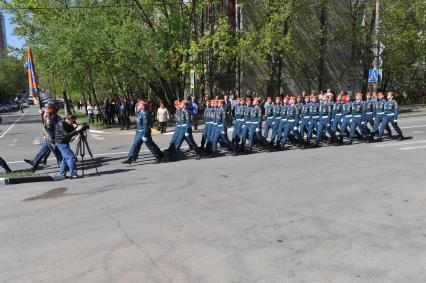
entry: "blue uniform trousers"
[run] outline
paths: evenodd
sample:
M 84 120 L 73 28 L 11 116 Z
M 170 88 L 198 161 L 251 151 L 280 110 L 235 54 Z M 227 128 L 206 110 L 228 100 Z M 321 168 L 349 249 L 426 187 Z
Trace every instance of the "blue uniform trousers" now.
M 318 118 L 314 118 L 310 119 L 309 123 L 308 134 L 308 139 L 311 139 L 313 134 L 314 129 L 318 130 L 317 131 L 317 140 L 320 137 L 318 132 L 319 122 L 319 116 Z
M 290 135 L 290 133 L 293 133 L 295 135 L 297 139 L 300 139 L 300 135 L 298 129 L 298 124 L 297 126 L 295 120 L 289 119 L 285 124 L 285 125 L 282 137 L 280 141 L 281 145 L 283 145 L 284 146 L 287 142 Z
M 343 120 L 342 122 L 339 134 L 341 138 L 342 138 L 347 129 L 348 126 L 351 126 L 352 116 L 347 116 L 341 119 Z
M 280 124 L 281 119 L 279 118 L 275 118 L 273 123 L 273 127 L 271 139 L 271 143 L 272 143 L 276 140 L 274 139 L 278 139 L 278 135 Z
M 137 130 L 134 139 L 132 146 L 128 154 L 129 158 L 134 158 L 138 156 L 141 146 L 145 143 L 147 147 L 154 156 L 158 159 L 162 157 L 163 155 L 161 152 L 160 148 L 153 142 L 151 134 L 151 130 L 150 132 L 149 130 L 145 137 L 148 140 L 144 141 L 143 140 L 144 134 L 142 130 Z
M 357 126 L 360 130 L 360 131 L 364 136 L 364 137 L 366 136 L 365 129 L 365 124 L 362 124 L 362 119 L 360 115 L 354 115 L 352 118 L 352 120 L 350 130 L 350 140 L 352 140 L 355 134 L 355 133 Z
M 265 127 L 263 135 L 264 138 L 267 139 L 269 134 L 269 131 L 272 130 L 273 130 L 273 126 L 274 118 L 272 117 L 267 117 L 265 123 Z
M 390 131 L 389 124 L 390 123 L 397 133 L 398 135 L 402 137 L 402 132 L 396 121 L 394 114 L 387 114 L 389 115 L 384 115 L 382 124 L 381 124 L 379 132 L 379 137 L 382 137 L 383 133 L 385 128 L 389 128 L 389 132 Z

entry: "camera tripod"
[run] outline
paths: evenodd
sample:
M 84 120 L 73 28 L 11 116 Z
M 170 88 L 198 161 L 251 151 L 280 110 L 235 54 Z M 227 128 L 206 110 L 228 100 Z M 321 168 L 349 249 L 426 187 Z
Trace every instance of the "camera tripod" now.
M 81 157 L 82 173 L 82 177 L 84 177 L 84 158 L 86 154 L 86 149 L 88 154 L 91 158 L 94 167 L 98 176 L 100 175 L 98 171 L 97 166 L 95 161 L 91 150 L 87 141 L 87 134 L 86 132 L 82 132 L 80 133 L 79 133 L 77 141 L 76 154 L 77 158 L 79 156 Z

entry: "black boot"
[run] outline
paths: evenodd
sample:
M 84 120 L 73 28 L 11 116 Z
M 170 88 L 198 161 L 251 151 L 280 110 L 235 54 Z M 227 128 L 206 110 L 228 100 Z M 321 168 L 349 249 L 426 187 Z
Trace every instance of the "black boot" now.
M 132 157 L 128 157 L 125 161 L 121 162 L 124 164 L 131 164 L 133 159 Z
M 0 166 L 4 168 L 6 172 L 6 173 L 10 173 L 12 172 L 7 163 L 0 157 Z
M 32 161 L 28 159 L 24 159 L 24 161 L 32 166 L 34 166 L 33 162 Z

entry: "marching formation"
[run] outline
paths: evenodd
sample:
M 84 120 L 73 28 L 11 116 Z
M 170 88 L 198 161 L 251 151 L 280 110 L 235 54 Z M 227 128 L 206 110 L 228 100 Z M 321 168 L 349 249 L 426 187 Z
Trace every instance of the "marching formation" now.
M 136 160 L 143 142 L 160 163 L 165 157 L 174 158 L 181 147 L 184 140 L 188 143 L 190 150 L 194 150 L 197 160 L 203 155 L 213 157 L 218 153 L 218 145 L 235 155 L 246 152 L 250 152 L 255 145 L 268 150 L 283 150 L 289 141 L 302 149 L 312 146 L 317 147 L 324 140 L 329 144 L 342 145 L 346 136 L 348 145 L 356 138 L 366 142 L 381 141 L 385 130 L 391 138 L 392 134 L 389 123 L 398 134 L 399 141 L 404 138 L 397 121 L 399 113 L 398 103 L 393 99 L 393 93 L 389 92 L 385 101 L 383 92 L 378 94 L 377 101 L 371 99 L 371 94 L 367 93 L 364 101 L 362 93 L 357 93 L 354 101 L 350 102 L 350 97 L 344 94 L 338 94 L 335 100 L 332 93 L 318 96 L 314 94 L 310 96 L 294 96 L 276 97 L 275 103 L 270 96 L 261 107 L 261 99 L 237 98 L 233 113 L 233 126 L 232 139 L 228 138 L 228 126 L 224 100 L 207 100 L 204 115 L 205 126 L 203 131 L 200 147 L 194 140 L 192 132 L 192 123 L 191 114 L 187 107 L 187 101 L 175 101 L 175 130 L 168 149 L 162 152 L 152 139 L 151 130 L 153 119 L 148 111 L 146 102 L 139 102 L 136 107 L 137 113 L 137 130 L 134 141 L 127 159 L 123 163 L 129 164 Z

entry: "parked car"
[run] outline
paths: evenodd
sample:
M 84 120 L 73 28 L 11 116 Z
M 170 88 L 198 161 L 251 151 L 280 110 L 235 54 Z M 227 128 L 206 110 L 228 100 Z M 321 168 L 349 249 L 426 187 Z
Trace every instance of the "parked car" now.
M 28 97 L 27 101 L 28 105 L 34 105 L 34 98 L 32 97 Z
M 0 104 L 0 112 L 5 112 L 9 111 L 9 106 L 6 104 Z
M 9 103 L 9 108 L 12 109 L 19 109 L 19 107 L 17 103 L 13 101 Z

